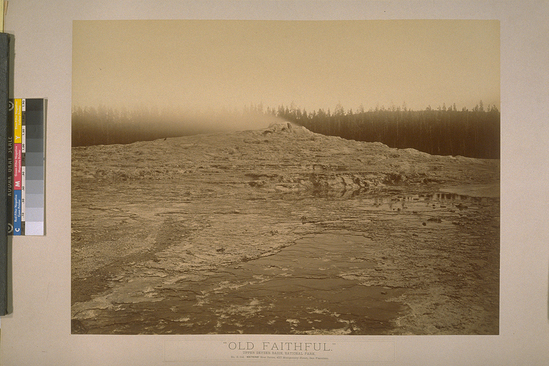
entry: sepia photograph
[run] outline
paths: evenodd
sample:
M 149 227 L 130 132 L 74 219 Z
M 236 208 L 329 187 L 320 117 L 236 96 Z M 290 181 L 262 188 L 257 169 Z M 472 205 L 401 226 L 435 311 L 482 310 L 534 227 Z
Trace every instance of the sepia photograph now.
M 71 334 L 178 335 L 242 334 L 296 335 L 500 335 L 500 22 L 494 20 L 77 20 L 72 23 L 71 263 Z

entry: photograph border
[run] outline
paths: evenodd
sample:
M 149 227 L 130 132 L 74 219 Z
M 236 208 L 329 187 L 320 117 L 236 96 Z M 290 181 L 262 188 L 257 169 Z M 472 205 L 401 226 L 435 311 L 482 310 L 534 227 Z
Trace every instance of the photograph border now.
M 103 1 L 75 3 L 68 0 L 49 2 L 22 0 L 9 4 L 4 30 L 15 37 L 15 58 L 14 93 L 16 97 L 48 98 L 46 222 L 49 231 L 42 237 L 13 239 L 12 264 L 13 313 L 2 318 L 1 362 L 6 365 L 31 364 L 51 365 L 156 364 L 246 364 L 246 359 L 230 358 L 248 346 L 247 342 L 286 342 L 319 343 L 333 351 L 328 360 L 310 360 L 307 364 L 383 362 L 390 364 L 538 364 L 549 359 L 547 344 L 549 337 L 548 309 L 547 228 L 542 210 L 546 210 L 546 178 L 542 173 L 548 154 L 540 145 L 549 136 L 545 125 L 548 71 L 546 65 L 548 53 L 546 39 L 549 28 L 545 23 L 549 8 L 545 1 L 506 2 L 502 1 L 397 1 L 393 2 L 373 1 L 165 1 L 160 4 L 147 1 Z M 71 63 L 72 21 L 86 19 L 255 19 L 259 20 L 388 19 L 499 19 L 501 26 L 501 104 L 502 117 L 500 331 L 499 336 L 277 336 L 189 336 L 185 335 L 131 336 L 70 335 L 70 165 Z

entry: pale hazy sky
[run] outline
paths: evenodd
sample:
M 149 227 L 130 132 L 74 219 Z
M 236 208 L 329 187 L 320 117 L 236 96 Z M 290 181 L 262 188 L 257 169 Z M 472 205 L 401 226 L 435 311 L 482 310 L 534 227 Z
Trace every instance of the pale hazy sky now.
M 262 103 L 266 107 L 294 104 L 309 111 L 320 108 L 333 110 L 339 102 L 345 109 L 356 110 L 361 104 L 366 108 L 406 104 L 409 108 L 424 109 L 428 104 L 434 108 L 443 104 L 472 108 L 481 100 L 486 104 L 500 104 L 500 43 L 499 22 L 471 20 L 276 21 L 168 20 L 164 21 L 74 21 L 73 29 L 73 106 L 78 107 L 105 105 L 130 109 L 141 106 L 197 108 L 224 107 L 241 109 L 246 105 Z

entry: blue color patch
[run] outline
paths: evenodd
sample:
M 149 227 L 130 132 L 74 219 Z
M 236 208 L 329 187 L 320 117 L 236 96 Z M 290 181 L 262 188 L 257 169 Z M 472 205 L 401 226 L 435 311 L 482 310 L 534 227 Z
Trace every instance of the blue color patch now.
M 13 235 L 22 235 L 21 209 L 21 200 L 22 194 L 21 190 L 15 190 L 14 193 L 14 220 Z

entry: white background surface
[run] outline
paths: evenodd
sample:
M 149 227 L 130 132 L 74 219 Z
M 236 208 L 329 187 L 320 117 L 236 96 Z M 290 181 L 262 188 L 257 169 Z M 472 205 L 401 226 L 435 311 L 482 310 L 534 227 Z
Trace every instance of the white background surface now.
M 549 365 L 548 277 L 548 226 L 545 217 L 549 206 L 547 157 L 549 150 L 545 144 L 549 134 L 548 114 L 549 54 L 547 49 L 549 5 L 548 1 L 417 1 L 210 1 L 133 1 L 101 0 L 92 2 L 23 0 L 11 0 L 4 29 L 15 36 L 15 97 L 43 97 L 48 99 L 46 158 L 46 235 L 42 237 L 23 237 L 13 239 L 13 313 L 2 318 L 1 365 L 178 365 L 190 362 L 164 362 L 165 344 L 200 339 L 194 351 L 204 357 L 191 362 L 199 364 L 228 364 L 230 360 L 222 359 L 224 342 L 249 339 L 232 336 L 70 336 L 70 194 L 71 34 L 72 20 L 83 19 L 320 19 L 497 19 L 501 20 L 502 86 L 501 100 L 502 122 L 501 312 L 499 336 L 430 336 L 352 337 L 353 346 L 381 340 L 394 343 L 394 357 L 386 365 Z M 147 57 L 147 45 L 143 44 L 143 57 Z M 336 341 L 349 346 L 343 336 Z M 317 342 L 324 337 L 308 337 Z M 342 364 L 343 359 L 336 359 L 333 364 Z M 285 337 L 301 340 L 307 337 Z

